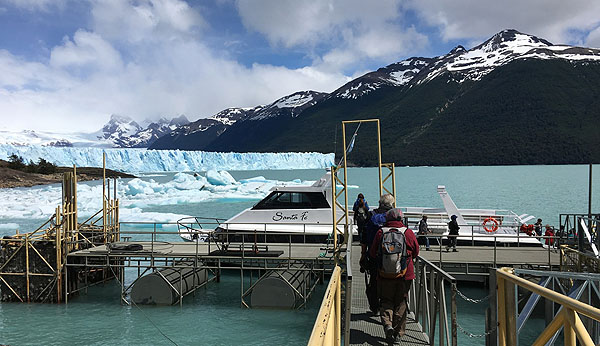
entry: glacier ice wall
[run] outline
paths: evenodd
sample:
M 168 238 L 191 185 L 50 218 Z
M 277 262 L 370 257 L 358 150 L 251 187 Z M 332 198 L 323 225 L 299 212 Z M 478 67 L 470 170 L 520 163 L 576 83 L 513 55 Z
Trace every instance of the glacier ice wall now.
M 70 166 L 74 164 L 81 167 L 102 167 L 102 153 L 105 152 L 107 156 L 106 168 L 128 172 L 156 172 L 207 171 L 212 169 L 227 170 L 301 169 L 316 169 L 329 167 L 334 164 L 334 154 L 308 153 L 233 153 L 169 150 L 154 150 L 127 148 L 116 148 L 106 149 L 100 148 L 25 146 L 17 146 L 9 144 L 0 144 L 0 159 L 7 160 L 13 153 L 23 157 L 27 162 L 32 159 L 35 163 L 40 157 L 59 166 Z

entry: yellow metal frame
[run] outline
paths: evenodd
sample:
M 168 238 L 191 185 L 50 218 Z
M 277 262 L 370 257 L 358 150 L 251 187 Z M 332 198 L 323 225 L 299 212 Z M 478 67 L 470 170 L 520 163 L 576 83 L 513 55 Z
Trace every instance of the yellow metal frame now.
M 498 304 L 498 346 L 516 345 L 516 306 L 514 297 L 515 285 L 519 286 L 543 297 L 561 306 L 561 310 L 536 340 L 533 346 L 544 345 L 563 327 L 564 331 L 564 346 L 576 346 L 576 339 L 583 345 L 595 345 L 578 315 L 581 314 L 600 322 L 600 309 L 594 307 L 526 280 L 515 275 L 513 268 L 502 268 L 497 270 Z
M 342 272 L 340 266 L 335 266 L 334 270 L 328 285 L 316 320 L 308 343 L 309 346 L 326 345 L 341 345 L 341 316 L 342 310 L 341 297 L 342 293 L 341 286 Z
M 119 201 L 116 197 L 116 184 L 113 190 L 114 198 L 110 197 L 110 183 L 106 184 L 105 164 L 106 158 L 103 153 L 103 208 L 82 223 L 78 223 L 77 198 L 77 171 L 75 165 L 72 172 L 65 172 L 63 176 L 62 197 L 62 203 L 55 209 L 55 213 L 43 224 L 34 231 L 27 233 L 17 233 L 10 239 L 0 239 L 0 245 L 16 247 L 11 255 L 0 267 L 0 280 L 15 296 L 20 302 L 27 302 L 36 301 L 39 297 L 33 297 L 30 292 L 31 278 L 44 276 L 56 278 L 42 292 L 56 282 L 57 302 L 61 303 L 68 287 L 63 281 L 64 270 L 67 254 L 81 248 L 80 239 L 91 245 L 97 244 L 97 239 L 89 239 L 82 235 L 80 231 L 89 231 L 102 230 L 102 243 L 118 241 L 120 237 L 119 214 Z M 37 241 L 51 242 L 55 243 L 56 265 L 51 265 L 52 260 L 48 257 L 44 257 L 36 247 Z M 23 272 L 18 272 L 7 270 L 8 264 L 19 256 L 20 251 L 25 251 L 25 267 Z M 21 292 L 10 285 L 6 278 L 20 276 L 25 278 L 25 291 Z M 38 267 L 34 273 L 30 269 L 32 259 L 39 257 L 44 264 L 43 271 Z M 101 212 L 103 217 L 94 220 Z M 102 219 L 102 226 L 97 225 Z
M 381 146 L 380 123 L 379 119 L 366 119 L 362 120 L 358 120 L 342 121 L 343 153 L 343 165 L 339 167 L 331 167 L 332 183 L 332 208 L 334 253 L 336 264 L 339 260 L 340 250 L 342 246 L 348 243 L 351 226 L 349 215 L 347 186 L 348 186 L 347 172 L 347 160 L 346 125 L 351 124 L 372 123 L 376 123 L 377 129 L 378 163 L 379 191 L 380 198 L 384 193 L 388 193 L 394 196 L 394 207 L 396 206 L 395 169 L 394 163 L 381 163 Z M 343 217 L 337 218 L 336 208 L 340 208 L 343 212 Z M 344 241 L 339 245 L 337 241 L 338 235 L 344 235 Z M 338 202 L 338 198 L 343 194 L 344 196 L 344 205 Z M 344 224 L 344 232 L 339 230 L 340 224 Z M 337 176 L 343 171 L 343 180 Z M 338 182 L 343 188 L 337 191 Z M 386 173 L 384 178 L 383 173 L 384 168 Z M 386 187 L 386 183 L 390 185 Z
M 66 254 L 76 247 L 78 238 L 77 207 L 76 201 L 77 195 L 76 167 L 72 172 L 65 172 L 63 178 L 63 200 L 62 205 L 57 207 L 54 214 L 41 226 L 32 232 L 28 233 L 17 234 L 10 239 L 1 241 L 5 244 L 22 243 L 5 262 L 0 269 L 0 279 L 21 302 L 31 302 L 32 298 L 30 290 L 30 279 L 37 276 L 55 277 L 57 296 L 57 302 L 61 303 L 63 295 L 62 275 L 66 258 Z M 55 266 L 50 264 L 50 258 L 45 258 L 35 246 L 38 241 L 48 241 L 55 242 L 55 250 L 56 262 Z M 16 257 L 23 247 L 25 252 L 25 272 L 4 272 L 5 267 Z M 26 290 L 20 294 L 4 279 L 8 276 L 25 276 Z M 31 259 L 30 255 L 34 257 L 39 257 L 45 265 L 46 272 L 40 272 L 39 268 L 34 272 L 30 271 L 30 265 Z M 47 288 L 53 283 L 49 283 Z

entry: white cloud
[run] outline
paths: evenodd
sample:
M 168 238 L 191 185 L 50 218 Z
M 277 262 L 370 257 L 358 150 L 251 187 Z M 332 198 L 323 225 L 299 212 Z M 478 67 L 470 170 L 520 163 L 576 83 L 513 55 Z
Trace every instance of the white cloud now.
M 137 43 L 148 41 L 176 39 L 194 33 L 196 29 L 207 25 L 199 12 L 188 5 L 185 1 L 175 0 L 142 0 L 138 1 L 108 0 L 93 0 L 92 17 L 94 31 L 109 40 L 124 41 L 131 43 Z
M 500 1 L 483 1 L 461 0 L 448 1 L 428 0 L 411 0 L 407 3 L 407 7 L 415 10 L 420 18 L 428 24 L 440 28 L 443 40 L 470 39 L 477 39 L 488 38 L 498 31 L 511 28 L 541 37 L 558 44 L 578 41 L 573 36 L 573 30 L 588 31 L 598 23 L 600 10 L 600 2 L 595 0 L 575 0 L 571 1 L 555 0 L 536 0 L 522 1 L 518 0 Z
M 233 60 L 225 59 L 205 46 L 196 34 L 201 14 L 183 14 L 177 9 L 186 8 L 179 0 L 151 2 L 138 2 L 134 5 L 124 6 L 122 2 L 94 2 L 93 15 L 94 31 L 79 30 L 52 49 L 48 61 L 34 62 L 0 49 L 0 119 L 7 128 L 61 131 L 85 130 L 94 131 L 101 127 L 112 113 L 126 114 L 139 120 L 184 114 L 191 118 L 207 117 L 229 106 L 251 106 L 272 102 L 277 98 L 297 91 L 309 89 L 331 91 L 348 80 L 342 73 L 323 71 L 313 67 L 291 69 L 263 64 L 257 64 L 247 67 Z M 132 13 L 138 11 L 146 12 L 143 16 L 132 18 L 132 22 L 124 23 L 114 32 L 108 24 L 124 21 L 123 13 Z M 106 6 L 118 9 L 111 18 Z
M 30 11 L 49 11 L 53 7 L 64 9 L 66 4 L 68 0 L 5 0 L 3 1 L 15 7 Z
M 52 48 L 50 59 L 50 65 L 60 68 L 79 67 L 110 69 L 116 69 L 121 67 L 122 63 L 120 54 L 111 44 L 95 33 L 80 30 L 75 33 L 72 41 L 67 38 L 64 39 L 63 45 Z
M 245 26 L 249 29 L 263 34 L 273 46 L 291 47 L 296 46 L 305 47 L 309 52 L 324 45 L 332 47 L 322 55 L 315 58 L 315 67 L 324 70 L 342 70 L 358 66 L 365 61 L 391 62 L 399 60 L 399 57 L 421 51 L 429 44 L 426 36 L 420 33 L 412 26 L 403 25 L 403 12 L 399 1 L 391 0 L 382 1 L 342 0 L 304 1 L 286 0 L 273 2 L 266 0 L 259 1 L 251 0 L 238 0 L 237 4 L 239 13 Z
M 589 47 L 600 48 L 600 27 L 599 27 L 594 30 L 590 32 L 586 39 L 585 44 L 585 45 Z
M 301 44 L 314 45 L 329 40 L 334 40 L 343 35 L 343 31 L 354 26 L 367 27 L 396 18 L 399 14 L 399 1 L 391 0 L 376 1 L 348 0 L 299 1 L 291 0 L 270 1 L 266 0 L 238 0 L 237 4 L 240 15 L 245 26 L 265 35 L 272 44 L 282 44 L 288 47 Z

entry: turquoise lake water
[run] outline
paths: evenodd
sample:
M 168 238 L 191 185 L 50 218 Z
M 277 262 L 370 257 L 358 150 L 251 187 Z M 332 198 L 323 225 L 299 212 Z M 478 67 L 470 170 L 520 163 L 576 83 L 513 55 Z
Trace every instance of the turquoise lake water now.
M 240 289 L 239 274 L 227 274 L 220 283 L 213 283 L 186 298 L 182 307 L 141 307 L 123 306 L 119 304 L 119 285 L 112 283 L 90 289 L 88 294 L 71 299 L 67 305 L 0 303 L 0 344 L 21 345 L 149 345 L 172 344 L 160 334 L 159 329 L 179 345 L 302 345 L 307 343 L 325 286 L 320 286 L 306 309 L 294 311 L 240 309 Z M 544 222 L 557 226 L 559 213 L 586 213 L 588 197 L 588 166 L 580 165 L 559 166 L 444 167 L 398 167 L 396 173 L 397 205 L 402 206 L 443 207 L 436 190 L 437 185 L 444 185 L 459 208 L 497 208 L 513 210 L 518 214 L 528 213 L 542 218 Z M 227 218 L 257 202 L 260 198 L 256 196 L 250 199 L 234 197 L 184 203 L 149 205 L 142 208 L 144 213 L 168 213 L 180 215 L 209 216 Z M 359 192 L 364 193 L 371 206 L 377 206 L 377 168 L 351 168 L 349 172 L 350 204 Z M 283 182 L 295 180 L 316 180 L 323 174 L 323 170 L 292 170 L 288 171 L 230 171 L 231 175 L 237 180 L 259 176 Z M 483 333 L 486 303 L 474 305 L 458 299 L 458 322 L 473 334 Z M 32 231 L 51 215 L 28 217 L 11 217 L 6 212 L 0 218 L 0 236 L 14 234 L 14 224 L 23 232 Z M 600 202 L 600 165 L 594 167 L 594 196 L 592 204 L 597 213 Z M 474 299 L 488 295 L 483 287 L 460 285 L 459 289 Z M 38 194 L 36 188 L 21 189 L 0 189 L 0 199 L 16 191 L 26 194 Z M 459 345 L 482 345 L 484 339 L 470 339 L 459 333 Z M 142 180 L 154 179 L 159 185 L 173 180 L 173 174 L 161 174 Z M 544 321 L 532 320 L 525 333 L 535 334 Z M 17 204 L 15 208 L 26 209 L 31 206 Z M 39 204 L 49 203 L 41 197 Z M 167 239 L 178 239 L 175 234 Z M 525 341 L 531 336 L 523 335 Z

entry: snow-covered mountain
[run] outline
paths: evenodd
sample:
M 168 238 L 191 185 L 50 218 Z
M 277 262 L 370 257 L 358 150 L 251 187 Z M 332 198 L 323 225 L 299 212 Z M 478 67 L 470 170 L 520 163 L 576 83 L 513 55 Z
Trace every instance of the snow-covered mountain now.
M 203 118 L 196 121 L 179 126 L 173 129 L 148 145 L 149 149 L 184 149 L 197 150 L 202 148 L 212 140 L 220 135 L 229 127 L 241 119 L 245 118 L 251 113 L 263 107 L 261 105 L 253 108 L 228 108 L 208 118 Z
M 328 96 L 328 94 L 314 91 L 301 91 L 283 97 L 268 105 L 260 108 L 256 108 L 249 114 L 247 118 L 243 118 L 242 121 L 248 120 L 251 121 L 258 121 L 277 117 L 286 116 L 294 118 L 300 115 L 304 109 L 308 108 L 316 104 Z
M 62 147 L 98 147 L 109 148 L 116 147 L 145 148 L 152 144 L 156 139 L 181 127 L 189 124 L 189 120 L 183 114 L 170 120 L 162 118 L 155 122 L 149 123 L 145 128 L 141 126 L 130 117 L 112 114 L 110 119 L 100 130 L 90 133 L 56 133 L 44 131 L 39 131 L 25 130 L 18 132 L 0 130 L 0 144 L 23 145 L 32 145 Z
M 416 57 L 395 63 L 366 74 L 347 83 L 332 93 L 331 97 L 346 99 L 356 99 L 384 86 L 399 87 L 406 85 L 423 69 L 428 66 L 433 59 L 431 58 L 416 58 Z
M 82 133 L 70 133 L 68 134 L 39 131 L 25 130 L 18 132 L 0 130 L 0 144 L 8 144 L 18 146 L 31 145 L 65 147 L 78 146 L 97 146 L 99 142 L 93 135 Z
M 572 61 L 591 60 L 600 61 L 600 50 L 589 48 L 576 47 L 565 45 L 554 45 L 548 41 L 535 36 L 522 33 L 512 29 L 499 32 L 483 43 L 468 50 L 461 46 L 457 46 L 447 54 L 432 58 L 413 57 L 387 66 L 366 74 L 346 84 L 332 93 L 332 97 L 352 99 L 356 99 L 385 86 L 398 87 L 411 86 L 429 81 L 447 72 L 453 72 L 460 83 L 466 80 L 478 81 L 496 68 L 520 59 L 563 59 Z
M 328 96 L 329 94 L 312 91 L 301 91 L 283 97 L 266 106 L 261 105 L 251 108 L 228 108 L 208 118 L 199 120 L 177 129 L 155 141 L 150 147 L 152 149 L 174 149 L 199 150 L 203 149 L 232 127 L 239 128 L 244 128 L 246 124 L 252 123 L 253 124 L 269 119 L 275 119 L 281 117 L 287 117 L 294 118 L 301 114 L 304 110 L 316 104 Z
M 283 119 L 296 119 L 313 106 L 337 99 L 337 102 L 352 102 L 382 89 L 409 90 L 415 86 L 422 85 L 442 76 L 458 83 L 479 81 L 495 69 L 518 60 L 564 60 L 572 63 L 594 61 L 600 62 L 600 50 L 595 49 L 553 44 L 546 40 L 510 29 L 499 32 L 481 44 L 469 49 L 458 46 L 445 55 L 430 58 L 424 57 L 414 57 L 391 64 L 357 78 L 345 84 L 330 94 L 311 91 L 301 91 L 283 97 L 270 104 L 247 108 L 228 108 L 208 118 L 204 118 L 190 123 L 184 115 L 169 121 L 164 118 L 145 127 L 125 116 L 112 114 L 109 122 L 99 131 L 93 134 L 57 134 L 29 131 L 17 133 L 0 132 L 0 143 L 49 145 L 58 146 L 147 147 L 154 149 L 217 150 L 234 150 L 226 143 L 234 141 L 243 143 L 242 137 L 256 137 L 259 142 L 267 130 L 259 128 L 265 124 L 274 136 Z
M 163 117 L 156 122 L 151 123 L 144 129 L 139 130 L 133 134 L 127 136 L 123 136 L 114 141 L 117 147 L 134 148 L 145 148 L 150 146 L 159 138 L 166 134 L 170 133 L 183 126 L 189 124 L 189 121 L 185 115 L 180 116 L 169 120 Z

